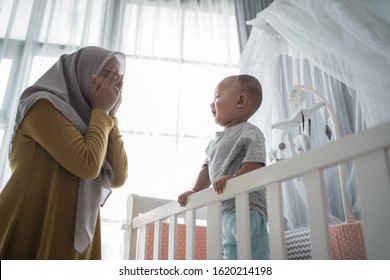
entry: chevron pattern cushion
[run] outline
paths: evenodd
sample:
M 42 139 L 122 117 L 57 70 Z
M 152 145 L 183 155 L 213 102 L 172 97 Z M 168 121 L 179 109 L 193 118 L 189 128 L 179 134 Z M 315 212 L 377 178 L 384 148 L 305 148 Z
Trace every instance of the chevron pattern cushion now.
M 308 260 L 312 259 L 311 254 L 311 247 L 310 234 L 308 229 L 297 229 L 295 230 L 285 231 L 286 243 L 287 259 L 292 260 Z

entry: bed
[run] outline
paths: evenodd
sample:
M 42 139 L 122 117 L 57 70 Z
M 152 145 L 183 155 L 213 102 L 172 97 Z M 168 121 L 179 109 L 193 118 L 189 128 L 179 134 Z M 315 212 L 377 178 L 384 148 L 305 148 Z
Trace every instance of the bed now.
M 229 181 L 223 195 L 218 195 L 210 188 L 190 196 L 186 207 L 180 207 L 177 202 L 162 199 L 141 197 L 135 194 L 129 196 L 127 208 L 127 220 L 124 226 L 125 259 L 179 259 L 222 259 L 221 204 L 223 200 L 235 197 L 237 215 L 238 259 L 250 259 L 251 254 L 249 232 L 248 193 L 257 189 L 266 188 L 267 192 L 270 256 L 272 260 L 287 259 L 312 259 L 316 260 L 361 258 L 366 259 L 390 259 L 390 243 L 387 238 L 390 234 L 390 220 L 387 216 L 390 212 L 390 184 L 389 169 L 390 123 L 385 123 L 356 134 L 350 135 L 298 155 L 243 175 Z M 322 172 L 325 168 L 349 162 L 353 162 L 361 206 L 361 220 L 337 225 L 329 225 L 328 221 Z M 308 202 L 307 212 L 309 224 L 308 228 L 298 230 L 295 234 L 305 234 L 306 245 L 301 245 L 309 251 L 297 254 L 291 244 L 295 232 L 286 231 L 283 212 L 281 184 L 285 181 L 299 176 L 304 179 Z M 203 232 L 206 238 L 199 238 L 199 232 Z M 200 254 L 201 247 L 205 252 Z

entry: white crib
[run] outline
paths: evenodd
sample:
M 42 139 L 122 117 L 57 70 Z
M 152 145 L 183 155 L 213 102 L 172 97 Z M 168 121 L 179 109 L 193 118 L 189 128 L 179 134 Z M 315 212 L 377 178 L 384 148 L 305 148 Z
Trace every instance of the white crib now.
M 312 259 L 331 259 L 326 200 L 324 194 L 322 171 L 326 168 L 350 161 L 354 164 L 361 206 L 362 226 L 367 259 L 390 259 L 390 218 L 390 178 L 389 173 L 390 123 L 386 123 L 359 133 L 351 135 L 304 153 L 243 175 L 229 181 L 223 195 L 218 195 L 210 188 L 190 196 L 186 207 L 180 207 L 177 202 L 129 195 L 128 204 L 128 218 L 125 227 L 125 259 L 146 259 L 149 224 L 154 224 L 154 238 L 153 259 L 161 259 L 161 224 L 167 220 L 169 224 L 168 259 L 176 259 L 178 219 L 184 217 L 186 228 L 186 259 L 195 259 L 196 243 L 195 245 L 196 220 L 207 219 L 207 259 L 222 259 L 221 201 L 235 197 L 237 218 L 238 259 L 251 259 L 249 223 L 248 193 L 260 188 L 267 188 L 267 193 L 270 253 L 271 259 L 287 259 L 281 185 L 283 181 L 302 176 L 305 184 L 308 202 L 308 217 Z

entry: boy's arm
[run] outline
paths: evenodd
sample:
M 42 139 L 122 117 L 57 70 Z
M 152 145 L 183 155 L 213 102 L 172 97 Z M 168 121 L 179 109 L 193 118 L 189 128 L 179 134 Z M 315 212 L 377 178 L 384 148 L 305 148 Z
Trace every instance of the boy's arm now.
M 208 165 L 204 165 L 200 172 L 199 173 L 194 186 L 192 190 L 191 191 L 187 191 L 183 193 L 179 196 L 177 201 L 180 205 L 181 206 L 185 206 L 187 203 L 187 197 L 192 194 L 207 188 L 210 186 L 210 181 L 208 169 Z
M 233 176 L 234 177 L 236 177 L 244 174 L 259 168 L 265 166 L 265 164 L 264 163 L 256 162 L 244 162 L 241 167 Z
M 244 163 L 243 163 L 240 169 L 232 176 L 223 176 L 217 179 L 213 184 L 214 189 L 217 193 L 218 194 L 222 194 L 226 186 L 226 182 L 232 178 L 239 176 L 259 168 L 265 166 L 263 163 L 251 162 L 246 162 Z

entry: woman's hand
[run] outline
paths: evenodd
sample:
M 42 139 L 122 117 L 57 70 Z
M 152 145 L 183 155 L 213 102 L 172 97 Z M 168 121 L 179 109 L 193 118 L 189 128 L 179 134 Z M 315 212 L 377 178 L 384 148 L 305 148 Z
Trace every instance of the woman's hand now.
M 122 92 L 123 80 L 124 76 L 122 75 L 120 75 L 120 80 L 119 80 L 117 88 L 119 89 L 119 95 L 117 101 L 113 107 L 110 111 L 109 113 L 111 117 L 115 117 L 118 109 L 121 104 L 122 100 Z
M 121 88 L 119 87 L 119 83 L 122 79 L 120 75 L 113 69 L 104 79 L 101 85 L 98 84 L 98 79 L 97 75 L 93 75 L 91 81 L 91 87 L 90 94 L 91 104 L 93 108 L 104 110 L 108 114 L 114 107 L 116 105 L 120 95 Z

